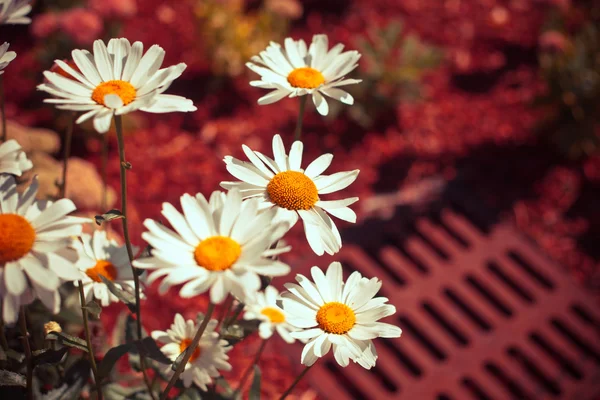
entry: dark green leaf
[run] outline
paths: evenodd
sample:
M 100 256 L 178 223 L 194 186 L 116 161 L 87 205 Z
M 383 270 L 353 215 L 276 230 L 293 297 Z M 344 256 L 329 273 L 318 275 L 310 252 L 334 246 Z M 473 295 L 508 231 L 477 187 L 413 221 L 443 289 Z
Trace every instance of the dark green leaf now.
M 0 386 L 17 386 L 26 387 L 26 379 L 23 375 L 13 372 L 6 370 L 0 370 Z
M 98 367 L 98 379 L 100 382 L 109 375 L 116 362 L 132 348 L 134 347 L 134 343 L 128 343 L 110 349 L 105 355 L 102 361 Z
M 91 300 L 93 301 L 88 302 L 85 307 L 88 311 L 90 313 L 97 317 L 101 314 L 102 309 L 99 304 L 95 301 Z
M 58 364 L 69 350 L 69 347 L 63 347 L 57 350 L 46 349 L 33 352 L 33 359 L 32 361 L 34 366 L 38 365 L 47 364 Z
M 69 335 L 63 332 L 50 332 L 46 337 L 47 340 L 58 340 L 62 344 L 66 346 L 76 348 L 88 353 L 87 344 L 83 339 Z
M 145 337 L 141 342 L 135 342 L 135 343 L 139 350 L 143 351 L 143 354 L 148 357 L 163 364 L 167 364 L 167 365 L 172 363 L 172 361 L 164 355 L 153 338 L 149 337 Z
M 16 351 L 13 349 L 7 349 L 5 353 L 7 357 L 16 361 L 19 363 L 20 363 L 25 359 L 25 355 Z
M 97 225 L 100 225 L 105 222 L 109 222 L 113 220 L 118 219 L 125 218 L 121 212 L 121 211 L 116 209 L 112 209 L 104 214 L 95 216 L 95 220 Z
M 89 379 L 90 371 L 90 363 L 84 359 L 79 359 L 67 370 L 61 386 L 49 392 L 42 397 L 43 400 L 72 400 L 79 399 L 83 388 Z
M 116 296 L 120 300 L 129 308 L 132 313 L 136 313 L 136 302 L 135 295 L 119 288 L 111 281 L 102 275 L 98 275 L 101 279 L 107 286 L 110 292 Z
M 260 369 L 258 365 L 254 365 L 254 376 L 252 384 L 249 392 L 249 396 L 248 399 L 251 400 L 260 400 L 261 396 L 260 394 L 261 388 L 261 373 Z

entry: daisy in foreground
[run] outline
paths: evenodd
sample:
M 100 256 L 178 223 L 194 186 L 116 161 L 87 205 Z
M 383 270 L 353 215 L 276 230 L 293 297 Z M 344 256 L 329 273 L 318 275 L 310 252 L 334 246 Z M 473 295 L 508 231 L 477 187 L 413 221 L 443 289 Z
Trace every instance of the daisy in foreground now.
M 9 64 L 12 61 L 16 58 L 16 52 L 12 51 L 7 51 L 9 47 L 9 43 L 5 42 L 4 44 L 0 46 L 0 75 L 4 74 L 4 70 Z
M 29 4 L 32 0 L 0 0 L 0 23 L 5 24 L 27 24 L 31 23 L 31 19 L 25 16 L 32 10 L 32 6 Z
M 285 48 L 278 44 L 273 42 L 259 55 L 251 58 L 252 62 L 246 63 L 247 67 L 261 76 L 261 81 L 251 81 L 250 85 L 265 89 L 273 89 L 270 93 L 260 98 L 257 103 L 264 105 L 273 103 L 287 96 L 292 97 L 311 95 L 316 108 L 321 115 L 327 115 L 329 111 L 329 106 L 323 95 L 336 99 L 351 106 L 354 101 L 353 96 L 338 87 L 362 82 L 357 79 L 344 79 L 346 75 L 357 67 L 357 63 L 361 56 L 357 51 L 350 51 L 342 52 L 344 47 L 341 43 L 328 50 L 328 37 L 322 34 L 313 36 L 313 40 L 308 50 L 304 40 L 296 41 L 290 38 L 285 39 Z
M 162 213 L 176 231 L 174 231 L 150 219 L 143 221 L 148 231 L 141 236 L 152 246 L 151 257 L 134 261 L 134 267 L 146 269 L 156 269 L 148 277 L 148 284 L 165 275 L 158 290 L 163 294 L 171 286 L 187 282 L 180 290 L 180 296 L 186 298 L 192 297 L 210 290 L 210 300 L 216 304 L 221 303 L 230 292 L 241 301 L 254 296 L 260 287 L 260 276 L 280 276 L 288 274 L 291 269 L 286 263 L 268 258 L 289 251 L 289 247 L 270 249 L 271 245 L 279 239 L 286 231 L 280 225 L 273 223 L 274 212 L 258 213 L 258 200 L 243 201 L 238 190 L 231 190 L 226 196 L 219 192 L 212 193 L 210 204 L 201 193 L 193 197 L 187 193 L 181 197 L 183 215 L 168 203 L 164 203 Z
M 392 305 L 386 304 L 388 298 L 374 297 L 383 284 L 376 278 L 366 279 L 357 271 L 353 272 L 344 284 L 341 264 L 333 261 L 325 274 L 317 267 L 312 267 L 311 272 L 314 283 L 300 273 L 296 278 L 298 284 L 289 283 L 285 285 L 289 292 L 282 293 L 282 309 L 289 314 L 288 323 L 304 330 L 290 333 L 295 338 L 308 340 L 302 352 L 301 363 L 310 367 L 321 357 L 327 354 L 332 347 L 335 358 L 339 365 L 346 367 L 351 359 L 368 370 L 376 364 L 377 355 L 372 340 L 378 337 L 387 338 L 395 338 L 401 335 L 400 327 L 377 321 L 380 319 L 395 314 L 396 308 Z
M 186 365 L 184 371 L 179 377 L 183 382 L 185 387 L 190 387 L 193 383 L 206 392 L 208 384 L 212 383 L 212 378 L 220 376 L 219 370 L 230 371 L 232 367 L 227 361 L 230 357 L 226 354 L 232 347 L 224 340 L 220 340 L 218 333 L 214 331 L 217 324 L 217 320 L 210 320 L 203 334 L 197 347 Z M 185 321 L 181 314 L 177 314 L 171 327 L 166 331 L 153 331 L 151 335 L 153 339 L 165 344 L 160 350 L 173 361 L 190 345 L 197 329 L 196 324 L 191 320 Z M 164 372 L 169 376 L 173 375 L 173 371 L 169 365 Z
M 0 174 L 10 174 L 18 176 L 21 176 L 23 172 L 30 170 L 33 166 L 32 162 L 27 158 L 25 153 L 17 141 L 12 139 L 0 144 Z
M 138 110 L 154 113 L 181 112 L 196 111 L 192 101 L 180 96 L 162 94 L 179 77 L 186 68 L 186 64 L 182 63 L 166 68 L 160 69 L 166 52 L 159 45 L 153 45 L 143 55 L 143 43 L 135 42 L 132 46 L 127 39 L 110 39 L 107 47 L 102 40 L 95 40 L 92 54 L 85 50 L 73 50 L 72 56 L 76 69 L 61 60 L 54 61 L 65 73 L 45 71 L 44 75 L 48 82 L 37 87 L 55 97 L 44 102 L 56 104 L 59 109 L 86 112 L 75 121 L 79 124 L 94 117 L 94 127 L 101 134 L 109 130 L 113 115 L 122 115 Z M 75 79 L 66 78 L 64 73 Z
M 300 216 L 304 223 L 305 235 L 312 249 L 317 255 L 338 253 L 342 245 L 340 234 L 335 224 L 325 211 L 336 217 L 349 222 L 356 222 L 356 214 L 348 206 L 358 201 L 358 197 L 329 201 L 320 200 L 320 195 L 336 192 L 345 188 L 355 181 L 360 170 L 335 173 L 331 175 L 322 175 L 333 159 L 333 155 L 329 154 L 322 155 L 309 164 L 305 171 L 301 167 L 303 144 L 299 140 L 293 143 L 288 158 L 280 135 L 275 135 L 273 139 L 274 160 L 243 145 L 243 150 L 251 163 L 241 161 L 230 156 L 224 158 L 228 172 L 243 182 L 222 182 L 221 186 L 226 189 L 238 188 L 245 198 L 256 197 L 261 201 L 261 208 L 274 208 L 278 210 L 278 216 L 294 225 Z
M 120 289 L 133 293 L 134 289 L 134 283 L 131 269 L 129 265 L 129 260 L 127 250 L 125 246 L 119 246 L 116 241 L 107 239 L 106 231 L 96 230 L 92 236 L 84 233 L 81 237 L 81 242 L 77 241 L 75 245 L 79 258 L 76 265 L 86 276 L 82 278 L 83 288 L 87 303 L 94 298 L 100 300 L 102 306 L 107 306 L 112 302 L 119 302 L 118 298 L 113 294 L 109 290 L 100 277 L 100 274 L 111 281 Z M 133 248 L 134 254 L 137 250 Z M 76 287 L 79 282 L 75 282 Z
M 298 330 L 287 322 L 286 314 L 277 304 L 279 292 L 272 286 L 268 286 L 263 293 L 259 292 L 256 296 L 253 302 L 246 305 L 246 310 L 243 318 L 246 320 L 257 320 L 261 321 L 259 327 L 259 336 L 263 339 L 267 339 L 271 337 L 275 331 L 288 343 L 292 343 L 296 341 L 290 334 L 290 332 Z
M 60 300 L 58 289 L 62 282 L 80 279 L 82 274 L 73 264 L 74 256 L 67 248 L 70 244 L 73 236 L 81 234 L 82 224 L 90 220 L 66 215 L 76 210 L 72 200 L 62 199 L 55 202 L 35 200 L 38 184 L 36 178 L 23 194 L 17 193 L 16 182 L 12 176 L 0 176 L 0 293 L 3 303 L 3 315 L 5 323 L 14 323 L 17 319 L 19 305 L 32 301 L 35 296 L 54 313 L 59 312 Z

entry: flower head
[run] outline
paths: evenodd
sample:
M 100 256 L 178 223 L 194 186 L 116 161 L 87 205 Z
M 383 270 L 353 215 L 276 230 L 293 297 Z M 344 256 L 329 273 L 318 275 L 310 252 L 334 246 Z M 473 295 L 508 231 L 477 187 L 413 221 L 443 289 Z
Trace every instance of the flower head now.
M 75 255 L 68 249 L 73 237 L 82 233 L 82 224 L 90 220 L 66 215 L 75 210 L 75 206 L 71 200 L 61 199 L 55 202 L 35 200 L 38 184 L 36 178 L 23 194 L 17 193 L 16 183 L 13 177 L 5 175 L 0 177 L 0 295 L 3 300 L 3 315 L 6 323 L 16 322 L 19 305 L 28 303 L 37 297 L 54 313 L 58 312 L 61 303 L 58 288 L 62 282 L 80 279 L 82 275 L 74 265 Z
M 86 275 L 81 280 L 83 284 L 86 301 L 90 301 L 94 298 L 100 300 L 102 306 L 107 306 L 112 302 L 117 302 L 118 298 L 110 292 L 108 288 L 99 276 L 101 275 L 113 282 L 119 289 L 133 291 L 134 283 L 127 250 L 125 246 L 119 246 L 116 241 L 108 239 L 105 231 L 96 230 L 93 235 L 85 234 L 81 235 L 81 242 L 76 242 L 75 247 L 79 256 L 76 266 Z
M 296 340 L 290 334 L 291 331 L 296 331 L 297 329 L 288 323 L 286 313 L 277 303 L 279 292 L 272 286 L 268 286 L 263 293 L 259 292 L 251 303 L 246 304 L 246 310 L 244 314 L 244 319 L 249 320 L 260 320 L 259 331 L 259 336 L 264 339 L 270 338 L 275 330 L 287 343 L 292 343 Z
M 0 0 L 0 24 L 27 24 L 31 23 L 31 19 L 25 16 L 32 10 L 32 6 L 29 4 L 31 0 Z
M 149 283 L 160 277 L 164 277 L 159 289 L 163 294 L 170 286 L 188 282 L 180 289 L 180 297 L 188 298 L 209 291 L 212 303 L 221 303 L 230 292 L 242 301 L 253 296 L 260 287 L 259 275 L 268 276 L 285 276 L 290 270 L 288 264 L 268 258 L 288 251 L 290 247 L 270 249 L 270 246 L 284 234 L 287 227 L 280 224 L 273 224 L 274 212 L 258 213 L 258 201 L 243 201 L 238 191 L 234 190 L 226 194 L 217 191 L 213 193 L 209 203 L 201 193 L 193 197 L 188 194 L 182 195 L 181 200 L 183 215 L 170 204 L 164 202 L 162 213 L 176 231 L 174 231 L 148 218 L 144 223 L 148 231 L 141 236 L 153 247 L 151 252 L 152 257 L 134 261 L 134 265 L 138 268 L 154 269 L 147 279 Z
M 356 214 L 348 206 L 357 201 L 357 197 L 340 200 L 324 201 L 320 199 L 320 195 L 332 193 L 348 187 L 357 177 L 360 170 L 341 172 L 330 175 L 321 174 L 329 167 L 333 158 L 332 154 L 324 154 L 309 164 L 305 170 L 301 168 L 303 145 L 300 141 L 293 142 L 289 155 L 286 154 L 282 139 L 278 134 L 273 137 L 274 160 L 243 145 L 243 150 L 251 163 L 241 161 L 229 156 L 225 157 L 228 171 L 242 182 L 222 182 L 221 186 L 227 189 L 238 188 L 245 198 L 256 197 L 261 202 L 260 209 L 273 208 L 278 210 L 278 218 L 282 218 L 294 225 L 300 215 L 304 223 L 305 235 L 311 247 L 316 254 L 336 254 L 340 249 L 342 244 L 339 232 L 335 224 L 325 211 L 341 219 L 351 222 L 356 222 Z
M 198 346 L 193 353 L 180 377 L 183 381 L 185 387 L 190 387 L 193 383 L 206 392 L 206 385 L 212 382 L 212 378 L 220 376 L 219 370 L 230 371 L 232 367 L 227 361 L 230 357 L 226 354 L 231 348 L 225 340 L 220 340 L 218 333 L 214 331 L 217 324 L 217 320 L 210 320 L 201 338 Z M 166 331 L 153 331 L 151 335 L 153 339 L 165 344 L 160 350 L 173 361 L 190 345 L 197 329 L 196 324 L 191 320 L 185 321 L 181 314 L 177 314 L 171 327 Z M 169 375 L 173 375 L 173 371 L 169 365 L 164 372 Z
M 188 99 L 178 96 L 163 94 L 175 79 L 179 77 L 186 68 L 184 63 L 160 69 L 166 52 L 159 45 L 153 45 L 143 55 L 143 43 L 135 42 L 132 46 L 127 39 L 110 39 L 107 47 L 102 40 L 95 40 L 93 47 L 93 54 L 85 50 L 73 50 L 72 57 L 77 69 L 60 60 L 54 62 L 74 79 L 70 79 L 52 71 L 45 71 L 44 75 L 48 82 L 38 86 L 38 89 L 50 93 L 55 98 L 45 99 L 46 103 L 57 104 L 56 108 L 86 112 L 78 118 L 77 123 L 81 123 L 94 117 L 94 127 L 98 132 L 103 133 L 109 130 L 113 115 L 123 115 L 139 109 L 146 112 L 157 113 L 195 111 L 196 107 Z
M 377 355 L 372 340 L 378 337 L 393 338 L 401 336 L 401 328 L 377 320 L 396 313 L 396 308 L 386 303 L 388 299 L 383 297 L 374 297 L 383 283 L 376 278 L 366 279 L 358 271 L 353 272 L 344 284 L 341 264 L 333 261 L 325 273 L 316 266 L 310 270 L 314 283 L 300 273 L 296 278 L 298 284 L 289 283 L 285 285 L 289 292 L 282 293 L 282 309 L 289 314 L 288 323 L 304 330 L 290 333 L 295 338 L 308 340 L 302 353 L 302 364 L 311 365 L 319 358 L 327 354 L 332 347 L 335 358 L 339 365 L 346 367 L 351 359 L 368 370 L 376 364 Z
M 16 52 L 12 51 L 7 51 L 9 47 L 9 43 L 6 42 L 0 46 L 0 75 L 4 74 L 4 70 L 9 64 L 12 61 L 16 58 Z
M 19 144 L 16 140 L 12 139 L 0 144 L 0 174 L 10 174 L 18 176 L 21 176 L 23 172 L 33 168 L 33 163 L 29 160 Z
M 362 80 L 352 79 L 344 79 L 346 75 L 357 67 L 357 63 L 361 56 L 357 51 L 350 51 L 342 52 L 345 45 L 339 44 L 328 50 L 328 39 L 326 35 L 313 35 L 313 40 L 308 50 L 304 40 L 296 41 L 290 38 L 286 38 L 284 43 L 285 47 L 273 42 L 258 56 L 251 57 L 252 62 L 246 63 L 247 67 L 261 76 L 261 80 L 249 82 L 253 86 L 266 89 L 273 89 L 270 93 L 260 98 L 257 102 L 262 105 L 270 104 L 287 96 L 294 97 L 305 95 L 311 95 L 318 112 L 322 115 L 328 115 L 329 107 L 324 95 L 336 99 L 346 104 L 352 105 L 355 99 L 349 94 L 338 87 L 358 83 Z

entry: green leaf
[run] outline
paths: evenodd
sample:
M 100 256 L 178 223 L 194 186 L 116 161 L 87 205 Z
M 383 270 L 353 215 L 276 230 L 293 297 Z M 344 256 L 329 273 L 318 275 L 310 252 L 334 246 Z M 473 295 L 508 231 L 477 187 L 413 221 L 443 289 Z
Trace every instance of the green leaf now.
M 69 350 L 69 347 L 63 347 L 57 350 L 47 349 L 32 352 L 33 356 L 32 361 L 34 366 L 46 364 L 58 364 Z
M 102 309 L 100 305 L 95 301 L 91 300 L 93 301 L 88 302 L 85 307 L 88 311 L 90 313 L 96 317 L 97 319 L 101 313 Z
M 133 343 L 128 343 L 126 344 L 120 345 L 110 349 L 105 355 L 102 361 L 98 367 L 98 379 L 100 383 L 101 381 L 109 375 L 112 369 L 118 360 L 130 350 L 134 345 Z
M 95 216 L 95 220 L 97 225 L 101 225 L 103 223 L 112 221 L 112 220 L 125 218 L 121 211 L 116 209 L 112 209 L 104 214 L 98 215 Z
M 251 400 L 260 400 L 261 396 L 260 397 L 261 385 L 261 373 L 260 369 L 258 365 L 254 365 L 254 376 L 252 384 L 249 392 L 249 396 L 248 399 Z
M 160 363 L 168 365 L 173 362 L 167 357 L 164 354 L 160 349 L 154 339 L 150 337 L 146 337 L 140 341 L 135 342 L 137 348 L 142 350 L 144 355 Z
M 120 300 L 129 308 L 132 313 L 136 313 L 136 302 L 135 295 L 119 288 L 110 280 L 102 275 L 98 275 L 102 281 L 106 284 L 110 292 L 116 296 Z
M 47 340 L 58 340 L 62 344 L 66 346 L 76 348 L 83 351 L 88 352 L 87 343 L 83 339 L 69 335 L 63 332 L 50 332 L 46 337 Z

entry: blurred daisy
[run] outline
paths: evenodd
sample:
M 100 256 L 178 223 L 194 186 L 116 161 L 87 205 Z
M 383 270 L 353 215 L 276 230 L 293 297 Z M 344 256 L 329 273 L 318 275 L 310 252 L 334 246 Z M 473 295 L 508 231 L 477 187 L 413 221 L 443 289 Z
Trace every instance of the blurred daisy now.
M 292 337 L 308 340 L 302 352 L 301 362 L 309 367 L 319 358 L 327 354 L 332 347 L 335 358 L 339 365 L 346 367 L 351 359 L 368 370 L 376 364 L 377 354 L 371 340 L 378 337 L 393 338 L 401 336 L 401 329 L 393 325 L 377 321 L 396 312 L 395 306 L 387 304 L 388 299 L 383 297 L 374 297 L 383 283 L 376 278 L 366 279 L 357 270 L 351 274 L 346 283 L 343 282 L 341 263 L 332 262 L 325 275 L 319 267 L 312 267 L 311 272 L 314 283 L 300 273 L 296 278 L 298 284 L 289 283 L 285 285 L 289 292 L 282 293 L 282 309 L 289 314 L 288 321 L 291 325 L 304 329 L 299 332 L 291 332 Z
M 192 101 L 180 96 L 163 94 L 175 79 L 179 77 L 186 68 L 186 64 L 182 63 L 166 68 L 160 69 L 166 52 L 158 45 L 152 45 L 143 56 L 143 43 L 135 42 L 132 46 L 127 39 L 110 39 L 107 47 L 101 39 L 94 42 L 92 54 L 85 50 L 73 50 L 72 57 L 77 69 L 60 60 L 54 61 L 63 71 L 74 79 L 67 78 L 62 74 L 45 70 L 44 75 L 48 82 L 38 86 L 38 89 L 49 93 L 55 97 L 44 101 L 48 103 L 57 104 L 56 108 L 84 112 L 76 122 L 81 123 L 94 117 L 94 127 L 98 132 L 103 133 L 109 130 L 113 115 L 122 115 L 138 110 L 155 113 L 196 111 Z
M 246 63 L 247 67 L 261 76 L 261 80 L 249 82 L 253 86 L 266 89 L 273 89 L 270 93 L 260 98 L 257 103 L 264 105 L 273 103 L 287 96 L 294 97 L 305 95 L 311 95 L 316 108 L 321 115 L 328 115 L 329 107 L 324 95 L 336 99 L 351 106 L 355 100 L 350 94 L 338 87 L 342 86 L 359 83 L 360 79 L 344 79 L 346 75 L 357 67 L 357 63 L 361 56 L 357 51 L 350 51 L 342 52 L 344 45 L 338 44 L 329 50 L 327 35 L 313 35 L 313 40 L 308 50 L 304 40 L 296 41 L 290 38 L 285 39 L 285 49 L 278 44 L 273 42 L 259 55 L 251 58 L 252 62 Z
M 115 295 L 111 293 L 100 277 L 101 275 L 113 282 L 120 289 L 134 293 L 134 283 L 127 250 L 125 246 L 119 246 L 117 242 L 113 240 L 109 240 L 105 231 L 96 230 L 93 235 L 85 234 L 81 235 L 81 242 L 77 241 L 75 247 L 79 256 L 76 266 L 86 275 L 80 280 L 82 280 L 86 302 L 90 302 L 94 297 L 100 301 L 102 306 L 107 306 L 112 302 L 118 302 L 119 300 Z M 75 282 L 76 287 L 79 282 Z M 133 249 L 134 253 L 138 250 Z
M 59 312 L 60 300 L 58 288 L 63 281 L 70 281 L 82 278 L 80 273 L 73 263 L 75 259 L 67 248 L 72 243 L 72 237 L 81 234 L 83 223 L 90 220 L 66 215 L 77 209 L 70 199 L 61 199 L 55 202 L 34 200 L 38 189 L 37 179 L 21 194 L 17 193 L 16 182 L 12 176 L 4 175 L 0 177 L 0 294 L 3 300 L 4 321 L 11 324 L 17 320 L 18 305 L 28 303 L 23 297 L 37 296 L 53 313 Z
M 13 174 L 11 175 L 21 176 L 23 172 L 32 168 L 33 166 L 32 162 L 28 158 L 16 140 L 12 139 L 0 144 L 0 174 Z
M 25 16 L 32 10 L 32 6 L 29 4 L 31 0 L 0 0 L 0 24 L 27 24 L 31 23 L 31 19 Z
M 272 286 L 268 286 L 263 293 L 258 292 L 254 300 L 246 305 L 246 310 L 244 316 L 244 320 L 257 320 L 261 321 L 259 327 L 259 336 L 263 339 L 267 339 L 271 337 L 275 330 L 288 343 L 292 343 L 296 340 L 290 334 L 289 332 L 299 330 L 287 323 L 286 313 L 277 305 L 277 301 L 279 292 Z
M 9 43 L 6 42 L 0 46 L 0 75 L 4 74 L 4 70 L 9 64 L 12 61 L 16 58 L 16 52 L 12 51 L 7 51 L 9 47 Z
M 346 188 L 357 178 L 359 170 L 340 172 L 330 175 L 321 175 L 331 164 L 333 154 L 323 154 L 315 160 L 304 171 L 301 167 L 303 144 L 299 140 L 293 143 L 288 158 L 280 135 L 275 135 L 273 139 L 274 160 L 243 145 L 243 150 L 251 163 L 241 161 L 230 156 L 224 157 L 228 172 L 243 182 L 222 182 L 221 186 L 227 189 L 238 188 L 244 197 L 258 197 L 262 203 L 260 208 L 277 208 L 279 216 L 294 225 L 300 216 L 304 223 L 305 235 L 311 247 L 316 254 L 321 255 L 325 252 L 332 254 L 338 253 L 342 245 L 340 234 L 335 224 L 325 211 L 338 218 L 351 222 L 356 222 L 356 214 L 348 206 L 357 201 L 358 197 L 329 201 L 320 200 L 320 195 L 332 193 Z
M 219 370 L 230 371 L 232 367 L 227 361 L 229 357 L 226 353 L 231 349 L 226 340 L 219 340 L 219 334 L 214 331 L 218 321 L 212 319 L 208 324 L 202 335 L 198 346 L 193 353 L 180 377 L 183 381 L 185 387 L 190 387 L 193 383 L 206 392 L 208 384 L 212 383 L 212 378 L 220 376 Z M 151 335 L 153 339 L 165 344 L 160 350 L 173 361 L 190 345 L 196 333 L 197 327 L 193 320 L 185 321 L 181 314 L 176 314 L 174 322 L 167 331 L 153 331 Z M 171 377 L 173 372 L 170 365 L 164 372 Z
M 259 275 L 268 276 L 284 276 L 291 270 L 288 265 L 269 257 L 289 251 L 290 247 L 270 249 L 271 245 L 286 232 L 280 225 L 273 224 L 274 212 L 258 213 L 258 201 L 243 201 L 237 190 L 232 190 L 225 197 L 219 192 L 212 194 L 210 204 L 201 193 L 194 198 L 188 194 L 181 196 L 182 214 L 169 203 L 163 203 L 162 214 L 176 231 L 174 231 L 150 219 L 145 220 L 144 224 L 148 230 L 142 236 L 152 247 L 151 253 L 152 257 L 134 261 L 134 267 L 155 270 L 148 277 L 149 283 L 160 277 L 165 276 L 159 288 L 160 293 L 165 293 L 170 286 L 188 282 L 180 289 L 180 296 L 186 298 L 192 297 L 210 290 L 210 298 L 213 303 L 221 303 L 229 292 L 242 301 L 254 295 L 260 287 Z

